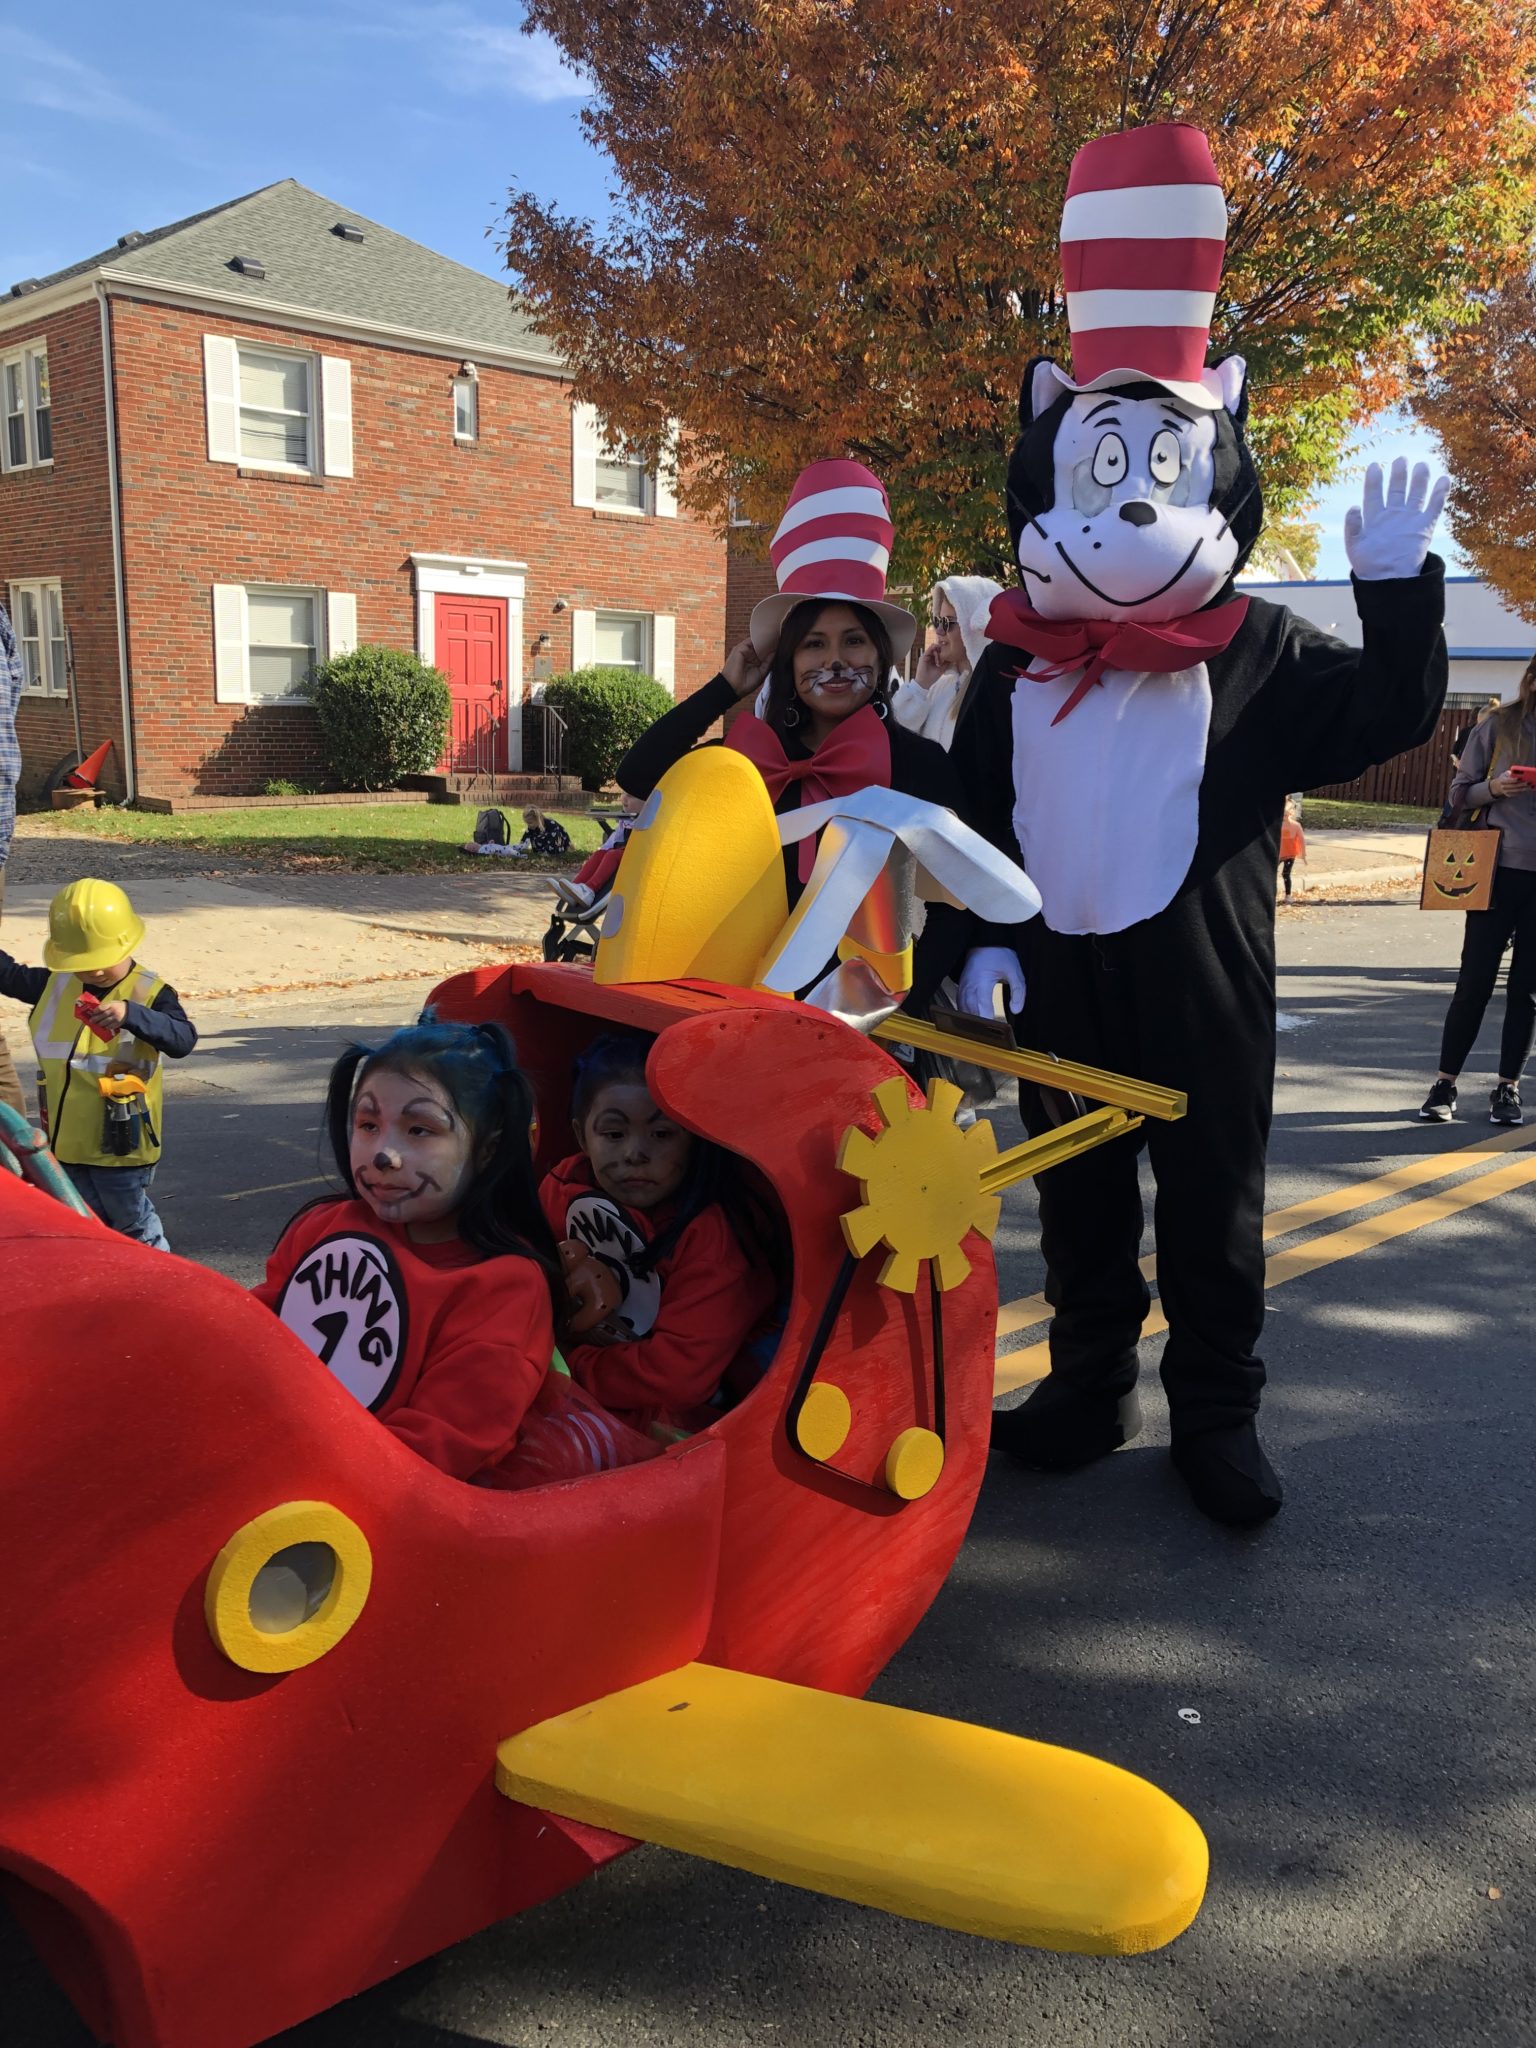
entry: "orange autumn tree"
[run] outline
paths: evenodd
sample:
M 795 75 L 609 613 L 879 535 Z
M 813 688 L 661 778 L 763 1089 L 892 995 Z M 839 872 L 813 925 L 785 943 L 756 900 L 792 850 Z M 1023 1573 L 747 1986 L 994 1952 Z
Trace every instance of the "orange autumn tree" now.
M 1446 511 L 1451 531 L 1476 570 L 1524 617 L 1536 621 L 1536 278 L 1523 271 L 1487 299 L 1476 322 L 1447 337 L 1438 348 L 1427 382 L 1414 399 L 1414 412 L 1440 439 L 1457 486 Z
M 516 190 L 505 218 L 507 259 L 530 311 L 571 363 L 578 394 L 648 454 L 661 449 L 669 417 L 686 423 L 690 458 L 682 495 L 697 510 L 772 522 L 800 465 L 845 450 L 875 467 L 890 488 L 898 533 L 897 577 L 1006 563 L 1003 475 L 1022 369 L 1034 353 L 1069 353 L 1056 238 L 1069 165 L 1081 142 L 1125 125 L 1187 119 L 1209 132 L 1231 206 L 1227 264 L 1213 344 L 1248 356 L 1255 388 L 1253 434 L 1272 506 L 1289 509 L 1332 470 L 1351 420 L 1399 395 L 1417 337 L 1452 323 L 1530 225 L 1536 0 L 1021 0 L 629 0 L 526 0 L 527 26 L 546 31 L 593 84 L 581 122 L 616 174 L 615 217 L 603 231 Z

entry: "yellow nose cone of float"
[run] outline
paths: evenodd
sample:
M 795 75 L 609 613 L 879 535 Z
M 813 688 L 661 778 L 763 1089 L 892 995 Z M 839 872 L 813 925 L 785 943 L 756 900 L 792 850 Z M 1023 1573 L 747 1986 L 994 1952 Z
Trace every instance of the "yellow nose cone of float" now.
M 913 1919 L 1045 1949 L 1107 1955 L 1140 1953 L 1170 1941 L 1192 1922 L 1204 1895 L 1209 1855 L 1199 1826 L 1174 1801 L 1142 1779 L 1090 1756 L 982 1728 L 705 1665 L 692 1664 L 528 1728 L 498 1747 L 496 1783 L 506 1796 L 563 1816 Z
M 721 746 L 696 749 L 667 772 L 648 801 L 624 851 L 595 957 L 593 979 L 599 985 L 695 978 L 749 987 L 761 957 L 786 922 L 787 908 L 782 852 L 773 806 L 759 773 L 745 757 Z

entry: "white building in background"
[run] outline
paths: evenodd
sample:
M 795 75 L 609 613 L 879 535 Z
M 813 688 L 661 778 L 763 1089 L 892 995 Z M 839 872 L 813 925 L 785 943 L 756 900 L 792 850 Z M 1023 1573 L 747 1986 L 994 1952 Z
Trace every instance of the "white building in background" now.
M 1449 697 L 1513 698 L 1522 672 L 1536 650 L 1536 627 L 1510 610 L 1483 580 L 1471 577 L 1447 577 L 1446 633 L 1450 666 Z M 1239 579 L 1240 590 L 1278 603 L 1350 645 L 1360 645 L 1361 631 L 1348 580 L 1285 582 L 1246 576 Z

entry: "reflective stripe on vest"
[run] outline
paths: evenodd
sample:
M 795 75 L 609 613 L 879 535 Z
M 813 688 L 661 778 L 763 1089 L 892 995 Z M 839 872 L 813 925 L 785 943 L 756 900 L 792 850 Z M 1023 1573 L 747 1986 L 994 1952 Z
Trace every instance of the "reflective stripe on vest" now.
M 53 973 L 30 1014 L 29 1025 L 46 1098 L 51 1149 L 62 1162 L 79 1165 L 129 1166 L 154 1164 L 159 1158 L 163 1090 L 159 1050 L 126 1031 L 103 1043 L 73 1013 L 86 985 L 78 974 Z M 96 1081 L 111 1070 L 136 1073 L 145 1083 L 146 1095 L 134 1105 L 147 1112 L 147 1127 L 141 1116 L 139 1144 L 127 1154 L 108 1153 L 104 1145 L 106 1105 Z M 102 1002 L 125 1000 L 150 1006 L 166 984 L 145 968 L 137 967 L 109 992 L 93 991 Z

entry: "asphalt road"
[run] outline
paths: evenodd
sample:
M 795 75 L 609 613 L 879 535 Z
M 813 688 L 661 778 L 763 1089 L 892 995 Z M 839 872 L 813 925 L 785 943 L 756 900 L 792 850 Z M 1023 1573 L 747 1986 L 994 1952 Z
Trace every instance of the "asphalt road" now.
M 1210 1896 L 1193 1929 L 1163 1953 L 1127 1963 L 1054 1957 L 928 1930 L 652 1849 L 637 1852 L 589 1884 L 281 2037 L 287 2048 L 459 2048 L 459 2044 L 644 2043 L 723 2048 L 756 2041 L 906 2048 L 950 2038 L 1031 2048 L 1190 2043 L 1199 2048 L 1512 2048 L 1536 2041 L 1536 1741 L 1533 1737 L 1532 1245 L 1536 1224 L 1536 1145 L 1457 1167 L 1456 1150 L 1489 1137 L 1484 1094 L 1468 1086 L 1460 1122 L 1442 1130 L 1417 1123 L 1460 936 L 1460 919 L 1367 905 L 1282 916 L 1281 1049 L 1270 1212 L 1430 1160 L 1444 1174 L 1418 1185 L 1367 1186 L 1296 1238 L 1276 1238 L 1265 1436 L 1289 1487 L 1286 1512 L 1256 1537 L 1224 1533 L 1197 1518 L 1169 1470 L 1149 1342 L 1149 1429 L 1137 1446 L 1070 1480 L 992 1470 L 966 1547 L 934 1609 L 880 1682 L 880 1697 L 1087 1749 L 1156 1780 L 1202 1820 L 1213 1850 Z M 373 987 L 328 1007 L 248 1004 L 205 1017 L 200 1055 L 173 1080 L 161 1210 L 176 1248 L 248 1281 L 315 1168 L 323 1072 L 342 1041 L 409 1015 L 419 987 Z M 84 2048 L 88 2038 L 6 1921 L 0 1920 L 0 2039 L 10 2048 Z M 1031 1295 L 1042 1283 L 1029 1198 L 1011 1197 L 1000 1246 L 1004 1299 Z M 1425 1221 L 1364 1249 L 1357 1229 L 1418 1203 Z M 1327 1239 L 1332 1263 L 1286 1270 L 1294 1245 Z M 1502 1192 L 1465 1201 L 1495 1171 Z

